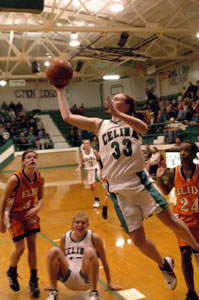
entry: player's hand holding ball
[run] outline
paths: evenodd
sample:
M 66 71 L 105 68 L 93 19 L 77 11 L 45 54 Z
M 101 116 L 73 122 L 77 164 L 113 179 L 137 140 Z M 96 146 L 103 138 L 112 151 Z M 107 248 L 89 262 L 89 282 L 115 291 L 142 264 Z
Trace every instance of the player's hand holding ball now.
M 73 76 L 73 70 L 71 64 L 66 60 L 62 58 L 57 58 L 52 61 L 51 62 L 49 67 L 47 67 L 46 71 L 46 75 L 49 83 L 57 88 L 62 88 L 68 85 L 70 82 Z

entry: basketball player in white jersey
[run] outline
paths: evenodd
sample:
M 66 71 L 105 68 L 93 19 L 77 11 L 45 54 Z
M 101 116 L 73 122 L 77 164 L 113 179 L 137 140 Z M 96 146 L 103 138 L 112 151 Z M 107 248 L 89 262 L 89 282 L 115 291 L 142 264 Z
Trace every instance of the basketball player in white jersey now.
M 147 133 L 150 120 L 147 112 L 137 112 L 135 109 L 135 100 L 130 96 L 123 93 L 115 95 L 113 99 L 107 96 L 105 105 L 106 111 L 112 115 L 111 120 L 103 120 L 99 118 L 90 118 L 83 116 L 75 115 L 71 113 L 66 100 L 65 88 L 56 88 L 57 92 L 60 110 L 63 120 L 76 127 L 95 132 L 98 136 L 100 147 L 99 153 L 102 164 L 102 178 L 106 180 L 108 184 L 108 190 L 111 197 L 117 214 L 123 227 L 139 250 L 148 257 L 157 263 L 164 276 L 166 283 L 171 290 L 175 289 L 177 282 L 176 277 L 173 271 L 174 265 L 174 260 L 170 257 L 163 258 L 153 242 L 146 237 L 142 219 L 155 215 L 178 236 L 182 238 L 195 250 L 199 250 L 199 245 L 195 240 L 187 227 L 181 220 L 177 219 L 169 208 L 167 202 L 154 183 L 151 177 L 144 170 L 144 160 L 141 149 L 141 134 Z
M 78 171 L 82 168 L 84 168 L 87 172 L 87 179 L 88 183 L 91 187 L 91 189 L 93 193 L 94 198 L 94 202 L 93 207 L 95 208 L 99 208 L 100 206 L 100 202 L 98 188 L 97 184 L 100 180 L 100 169 L 98 161 L 99 161 L 99 155 L 97 151 L 92 148 L 91 149 L 90 140 L 83 140 L 83 146 L 82 151 L 80 154 L 80 159 L 79 164 L 77 168 Z
M 102 240 L 97 234 L 92 231 L 87 229 L 89 224 L 88 217 L 85 213 L 81 212 L 75 215 L 72 224 L 72 229 L 64 234 L 61 239 L 60 245 L 60 249 L 56 247 L 50 248 L 47 259 L 47 267 L 49 276 L 50 284 L 48 288 L 45 288 L 50 291 L 47 300 L 58 300 L 57 281 L 61 281 L 69 289 L 76 291 L 86 291 L 90 289 L 89 300 L 99 300 L 99 294 L 97 290 L 97 284 L 99 273 L 99 267 L 98 256 L 102 263 L 107 281 L 107 285 L 106 290 L 110 289 L 115 290 L 121 290 L 121 287 L 112 284 L 109 267 L 104 248 Z

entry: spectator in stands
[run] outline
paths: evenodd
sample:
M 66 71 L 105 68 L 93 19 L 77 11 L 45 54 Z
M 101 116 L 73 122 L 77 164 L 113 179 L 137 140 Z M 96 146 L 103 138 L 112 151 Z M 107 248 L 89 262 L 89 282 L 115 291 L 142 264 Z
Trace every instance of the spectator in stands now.
M 184 120 L 186 117 L 186 110 L 187 106 L 186 108 L 184 101 L 180 100 L 179 99 L 178 106 L 178 114 L 176 120 L 179 121 Z
M 171 102 L 171 107 L 170 111 L 169 118 L 173 118 L 176 119 L 178 114 L 178 104 L 176 99 L 173 99 Z
M 21 104 L 19 100 L 18 103 L 16 105 L 16 112 L 18 115 L 19 111 L 20 113 L 23 108 L 22 104 Z
M 3 124 L 0 124 L 0 136 L 2 136 L 4 129 Z
M 8 106 L 4 100 L 1 106 L 1 110 L 7 110 L 8 112 Z
M 186 98 L 187 104 L 187 110 L 186 119 L 187 121 L 191 121 L 193 117 L 194 113 L 195 105 L 195 100 L 193 101 L 192 102 L 190 98 Z
M 154 123 L 158 122 L 157 121 L 157 117 L 159 109 L 159 104 L 155 95 L 154 95 L 151 93 L 149 93 L 148 97 L 149 97 L 147 101 L 148 103 L 148 109 L 152 112 L 154 113 Z M 151 96 L 153 95 L 153 97 Z
M 38 118 L 36 122 L 37 128 L 39 129 L 43 127 L 44 127 L 44 125 L 40 118 Z
M 29 147 L 28 141 L 24 135 L 23 131 L 22 133 L 21 131 L 20 136 L 18 140 L 19 151 L 24 151 L 28 149 Z
M 79 114 L 79 109 L 78 109 L 76 104 L 74 104 L 71 109 L 71 112 L 74 114 Z
M 197 87 L 196 97 L 199 98 L 199 81 L 198 79 L 196 83 Z
M 148 171 L 150 175 L 155 175 L 158 167 L 159 161 L 160 163 L 161 155 L 159 151 L 158 152 L 157 146 L 156 148 L 155 146 L 151 148 L 152 154 L 149 160 L 145 165 L 146 170 Z
M 83 102 L 79 108 L 79 114 L 84 115 L 85 109 L 84 104 Z
M 174 118 L 170 118 L 169 123 L 167 123 L 167 128 L 165 130 L 166 134 L 165 135 L 165 142 L 166 144 L 175 143 L 176 138 L 181 134 L 179 133 L 181 133 L 186 130 L 186 126 L 181 122 L 176 122 Z
M 162 96 L 161 98 L 160 96 L 158 103 L 159 101 L 159 107 L 161 111 L 165 113 L 166 111 L 166 98 Z
M 174 147 L 177 148 L 179 148 L 180 147 L 182 142 L 181 141 L 180 137 L 176 137 L 175 143 Z
M 169 118 L 171 109 L 171 105 L 170 101 L 167 100 L 166 103 L 166 119 L 169 120 L 170 116 Z
M 25 111 L 23 107 L 18 113 L 18 117 L 20 117 L 21 121 L 24 120 L 26 121 L 27 120 L 27 116 Z
M 37 136 L 36 139 L 36 141 L 37 149 L 41 150 L 45 149 L 45 139 L 42 132 L 40 131 Z
M 2 110 L 2 114 L 5 122 L 10 122 L 11 121 L 8 110 Z
M 5 128 L 3 130 L 2 137 L 4 141 L 7 141 L 10 137 L 9 131 Z
M 186 96 L 186 88 L 184 85 L 182 88 L 181 96 L 181 100 L 185 100 L 184 99 Z
M 198 122 L 199 120 L 199 98 L 193 102 L 195 104 L 192 106 L 194 110 L 193 118 L 192 116 L 192 121 Z
M 156 133 L 161 133 L 163 130 L 165 126 L 166 119 L 166 115 L 164 111 L 160 110 L 158 111 L 157 124 L 157 128 Z
M 5 121 L 1 110 L 0 112 L 0 123 L 4 123 Z
M 36 147 L 36 138 L 34 134 L 33 135 L 33 131 L 30 130 L 28 136 L 27 135 L 27 140 L 29 145 L 29 149 L 35 149 Z
M 196 93 L 197 93 L 198 89 L 197 85 L 193 85 L 191 81 L 190 80 L 189 85 L 185 93 L 185 97 L 190 97 L 188 98 L 192 97 L 195 97 Z
M 16 111 L 16 105 L 11 101 L 8 107 L 8 110 L 13 109 L 11 110 Z
M 14 110 L 11 108 L 10 108 L 8 113 L 10 117 L 10 121 L 13 122 L 14 122 L 16 118 L 16 114 Z
M 150 111 L 150 123 L 148 133 L 150 134 L 154 134 L 155 132 L 155 119 L 154 112 L 152 111 Z
M 32 126 L 34 129 L 34 133 L 37 129 L 37 127 L 36 120 L 32 117 L 31 117 L 28 123 L 28 128 L 30 129 Z
M 99 150 L 99 146 L 98 137 L 95 135 L 94 135 L 92 140 L 91 143 L 91 148 L 92 148 L 98 152 Z

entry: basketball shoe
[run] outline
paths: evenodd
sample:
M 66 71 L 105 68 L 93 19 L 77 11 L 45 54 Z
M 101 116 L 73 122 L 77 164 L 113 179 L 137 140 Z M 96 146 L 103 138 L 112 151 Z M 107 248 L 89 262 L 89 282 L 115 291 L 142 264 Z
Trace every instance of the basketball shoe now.
M 107 210 L 108 212 L 108 207 L 107 206 L 103 206 L 102 209 L 102 216 L 105 220 L 106 219 L 108 218 L 108 214 Z
M 174 271 L 173 273 L 174 264 L 174 260 L 170 257 L 165 257 L 164 260 L 164 267 L 162 268 L 159 267 L 161 271 L 162 272 L 166 283 L 168 287 L 172 290 L 176 289 L 177 281 Z
M 47 299 L 45 300 L 58 300 L 58 290 L 54 290 L 50 291 Z
M 9 285 L 12 290 L 16 292 L 20 290 L 20 287 L 17 279 L 18 275 L 17 272 L 17 268 L 14 268 L 10 267 L 7 271 L 7 276 L 9 280 Z
M 100 206 L 100 205 L 99 201 L 95 201 L 93 205 L 93 208 L 99 208 Z
M 37 298 L 39 297 L 40 293 L 40 291 L 38 285 L 38 278 L 36 277 L 31 277 L 29 282 L 29 286 L 32 297 Z
M 90 291 L 88 300 L 100 300 L 99 296 L 98 291 Z
M 184 300 L 199 300 L 199 299 L 195 291 L 189 290 L 186 296 L 186 299 Z

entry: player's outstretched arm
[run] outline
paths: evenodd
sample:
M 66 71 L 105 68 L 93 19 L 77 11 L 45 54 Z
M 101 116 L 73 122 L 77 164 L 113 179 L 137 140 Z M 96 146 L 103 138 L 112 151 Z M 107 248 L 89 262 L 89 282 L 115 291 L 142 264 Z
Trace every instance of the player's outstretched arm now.
M 161 162 L 159 166 L 158 167 L 156 174 L 157 180 L 162 191 L 165 195 L 168 195 L 174 186 L 174 181 L 173 183 L 174 175 L 174 169 L 169 169 L 168 174 L 168 178 L 166 183 L 164 182 L 163 177 L 166 171 L 166 167 L 164 162 Z
M 107 281 L 107 285 L 105 290 L 111 289 L 114 290 L 121 290 L 122 288 L 120 286 L 114 285 L 111 281 L 110 269 L 108 263 L 106 256 L 106 255 L 102 239 L 95 233 L 93 233 L 93 238 L 95 249 L 97 253 L 98 254 L 103 266 Z
M 65 90 L 66 87 L 62 88 L 55 88 L 57 92 L 59 106 L 62 117 L 63 120 L 68 123 L 76 127 L 97 133 L 98 132 L 98 128 L 101 121 L 101 119 L 97 118 L 89 118 L 84 116 L 73 114 L 71 112 L 68 106 Z

